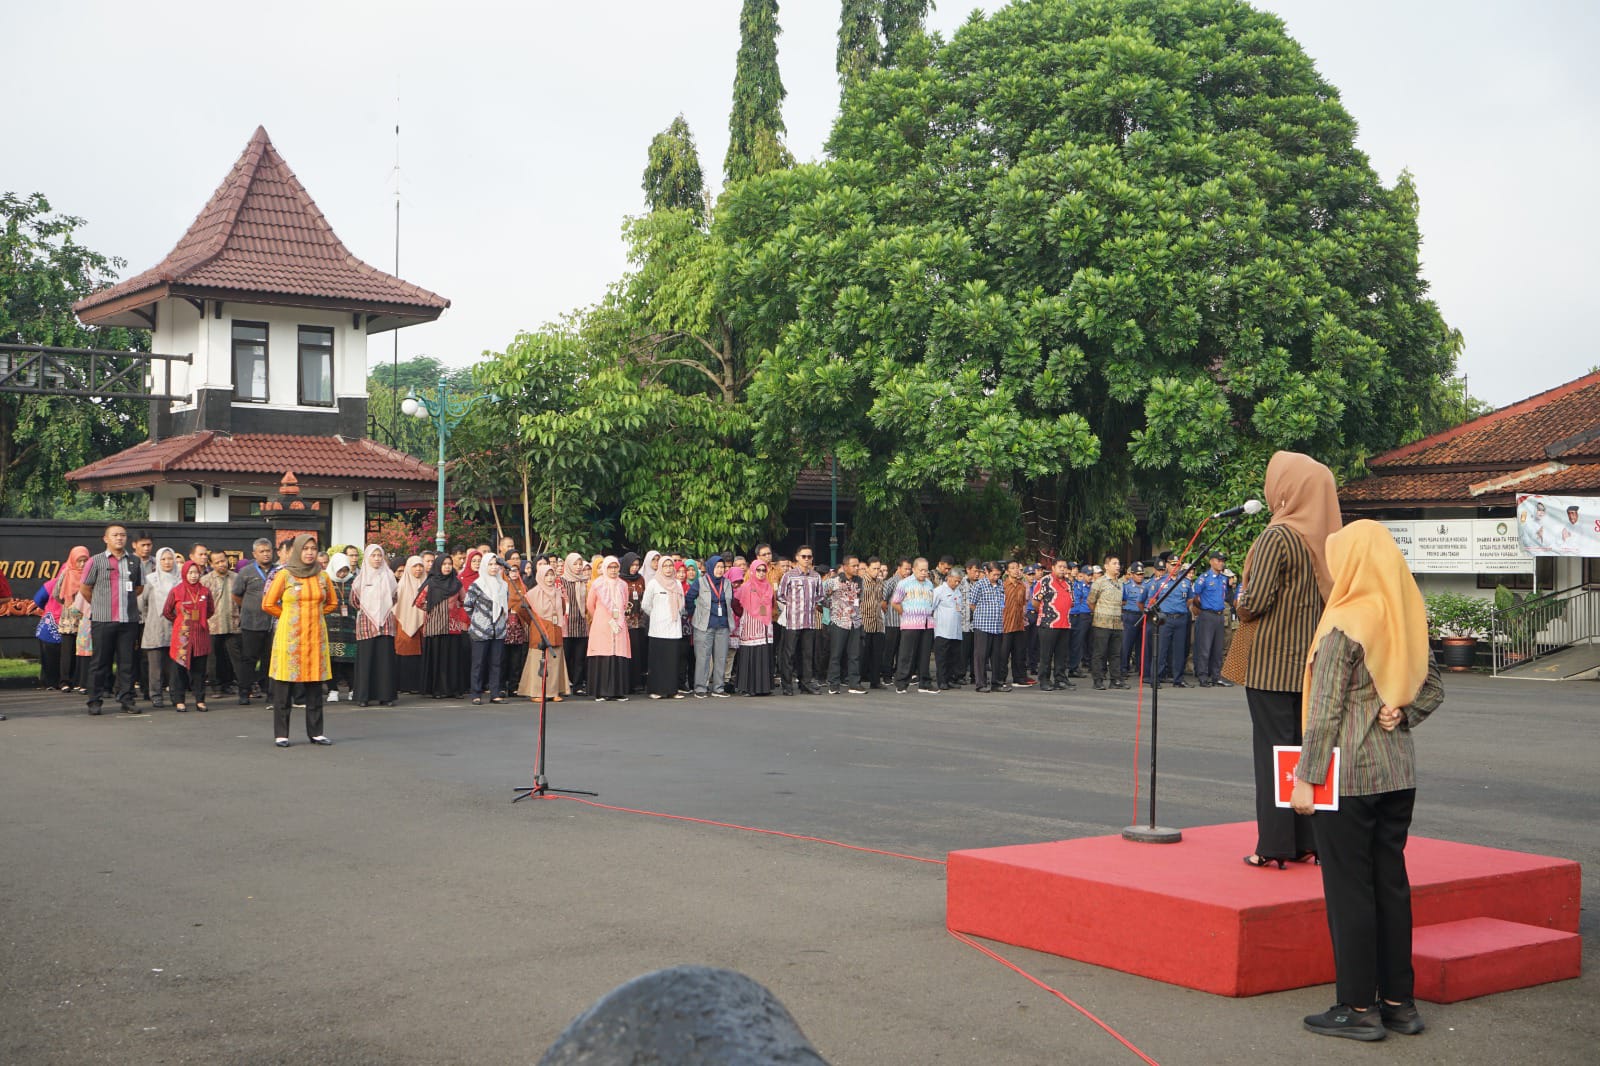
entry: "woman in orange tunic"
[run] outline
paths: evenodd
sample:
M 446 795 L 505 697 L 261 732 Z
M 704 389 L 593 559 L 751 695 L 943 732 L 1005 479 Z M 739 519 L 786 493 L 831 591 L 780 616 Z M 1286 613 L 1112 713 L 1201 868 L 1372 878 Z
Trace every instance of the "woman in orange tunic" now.
M 333 743 L 323 733 L 323 683 L 331 679 L 331 663 L 325 615 L 338 607 L 332 584 L 318 562 L 316 538 L 304 533 L 294 539 L 285 565 L 274 575 L 263 596 L 262 610 L 277 618 L 268 674 L 275 684 L 274 703 L 275 745 L 289 747 L 288 732 L 292 698 L 301 697 L 306 707 L 307 735 L 314 744 L 325 745 Z

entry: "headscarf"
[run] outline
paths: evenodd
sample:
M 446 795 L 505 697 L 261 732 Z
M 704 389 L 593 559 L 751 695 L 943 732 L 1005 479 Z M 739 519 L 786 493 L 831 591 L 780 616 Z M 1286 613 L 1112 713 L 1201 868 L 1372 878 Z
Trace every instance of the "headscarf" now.
M 171 589 L 177 586 L 181 578 L 181 569 L 176 565 L 177 553 L 171 547 L 163 547 L 157 551 L 154 557 L 156 565 L 146 577 L 144 583 L 150 590 L 151 597 L 150 602 L 157 605 L 157 612 L 164 608 L 167 596 Z M 171 571 L 164 571 L 160 566 L 160 561 L 163 555 L 172 555 L 176 563 Z
M 1427 678 L 1429 662 L 1428 627 L 1424 599 L 1397 544 L 1385 526 L 1370 520 L 1358 520 L 1329 537 L 1325 545 L 1335 580 L 1311 645 L 1303 689 L 1309 691 L 1312 660 L 1323 637 L 1336 628 L 1363 648 L 1365 664 L 1385 705 L 1398 708 L 1412 703 Z
M 530 643 L 536 650 L 541 636 L 547 644 L 555 645 L 560 643 L 564 632 L 567 612 L 564 600 L 564 588 L 552 563 L 546 560 L 537 563 L 534 587 L 528 591 L 527 598 L 532 618 L 530 630 Z
M 477 583 L 481 591 L 479 596 L 487 596 L 491 606 L 491 620 L 497 620 L 506 616 L 509 602 L 509 587 L 503 573 L 497 576 L 488 574 L 485 569 L 491 560 L 499 565 L 500 561 L 493 553 L 482 557 Z
M 1284 525 L 1298 534 L 1313 556 L 1319 590 L 1326 602 L 1334 582 L 1325 550 L 1327 538 L 1341 528 L 1341 515 L 1334 476 L 1328 467 L 1307 455 L 1279 450 L 1272 456 L 1266 471 L 1264 489 L 1267 505 L 1272 515 L 1269 525 Z
M 700 566 L 694 559 L 685 559 L 684 564 L 684 575 L 679 587 L 686 589 L 698 582 L 701 572 Z
M 70 606 L 81 589 L 83 569 L 92 554 L 86 546 L 79 545 L 72 548 L 62 568 L 58 571 L 54 597 L 60 604 Z M 74 560 L 78 560 L 78 566 L 74 566 Z
M 583 560 L 581 554 L 572 551 L 565 558 L 561 578 L 567 581 L 578 581 L 582 579 L 582 566 Z
M 746 574 L 746 568 L 735 565 L 730 567 L 726 572 L 726 576 L 732 586 L 737 586 L 743 582 Z
M 594 583 L 602 577 L 606 558 L 597 554 L 592 557 L 589 564 L 589 587 L 592 587 Z
M 314 557 L 311 563 L 301 563 L 301 554 L 307 543 L 315 543 L 315 536 L 303 533 L 295 537 L 291 545 L 284 568 L 294 577 L 304 580 L 317 576 L 321 571 Z
M 768 567 L 764 561 L 757 560 L 750 568 L 748 578 L 735 592 L 735 597 L 742 606 L 746 614 L 751 615 L 759 624 L 769 624 L 772 620 L 772 607 L 775 600 L 775 591 L 772 585 L 766 578 Z
M 598 591 L 598 597 L 612 613 L 615 621 L 622 622 L 628 597 L 627 586 L 619 577 L 614 579 L 605 576 L 605 571 L 612 564 L 617 564 L 620 572 L 620 561 L 614 556 L 607 556 L 601 562 L 599 569 L 600 575 L 592 584 Z M 681 607 L 681 593 L 679 602 Z
M 431 612 L 437 605 L 449 599 L 463 588 L 461 580 L 455 573 L 444 574 L 442 569 L 444 562 L 451 557 L 442 553 L 435 558 L 431 571 L 425 580 L 426 596 L 426 610 Z
M 195 561 L 185 561 L 180 568 L 180 578 L 175 587 L 176 590 L 172 597 L 179 606 L 203 600 L 210 592 L 200 580 L 204 576 L 204 570 Z M 191 569 L 196 572 L 196 581 L 192 584 L 186 580 Z
M 336 553 L 330 553 L 329 562 L 326 568 L 326 572 L 329 578 L 336 583 L 344 581 L 351 569 L 348 556 L 341 552 Z
M 478 579 L 483 554 L 474 549 L 466 554 L 460 576 L 461 584 L 463 589 L 468 588 Z
M 407 559 L 403 576 L 397 581 L 396 613 L 400 631 L 410 637 L 419 632 L 426 623 L 426 611 L 416 606 L 416 601 L 427 580 L 427 574 L 420 578 L 414 577 L 411 572 L 413 567 L 422 563 L 421 555 L 413 555 Z
M 655 578 L 657 571 L 657 564 L 662 554 L 654 549 L 645 553 L 641 570 L 641 576 L 647 584 Z
M 368 544 L 363 555 L 364 562 L 354 581 L 353 588 L 362 614 L 366 616 L 373 625 L 381 631 L 394 611 L 399 590 L 399 583 L 389 568 L 385 551 L 379 544 Z M 378 560 L 374 566 L 374 554 Z

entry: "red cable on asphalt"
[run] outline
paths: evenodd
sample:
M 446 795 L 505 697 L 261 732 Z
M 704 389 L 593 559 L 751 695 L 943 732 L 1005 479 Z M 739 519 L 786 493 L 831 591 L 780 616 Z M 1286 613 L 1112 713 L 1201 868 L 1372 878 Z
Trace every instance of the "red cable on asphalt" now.
M 926 864 L 945 866 L 945 861 L 856 845 L 814 836 L 740 825 L 733 823 L 606 804 L 570 796 L 545 793 L 534 798 L 548 800 L 564 800 L 600 809 L 750 832 L 795 840 L 825 844 L 846 849 L 908 860 Z M 1160 1066 L 1157 1062 L 1143 1052 L 1115 1029 L 1066 995 L 1032 975 L 1020 967 L 961 933 L 947 927 L 947 932 L 953 937 L 998 962 L 1076 1010 L 1115 1039 L 1149 1066 Z

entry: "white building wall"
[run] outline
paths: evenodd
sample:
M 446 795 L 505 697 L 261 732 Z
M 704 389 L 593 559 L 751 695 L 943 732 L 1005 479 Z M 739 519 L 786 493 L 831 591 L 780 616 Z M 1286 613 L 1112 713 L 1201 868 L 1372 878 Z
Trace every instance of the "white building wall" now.
M 299 403 L 298 355 L 298 326 L 332 327 L 334 331 L 333 385 L 335 398 L 367 396 L 367 336 L 364 324 L 354 325 L 351 313 L 239 303 L 223 303 L 221 318 L 216 317 L 216 303 L 207 301 L 205 318 L 185 299 L 168 299 L 159 304 L 152 340 L 153 350 L 168 354 L 194 354 L 193 366 L 174 364 L 173 392 L 192 396 L 197 389 L 233 389 L 232 330 L 234 321 L 262 322 L 268 326 L 268 403 L 247 405 L 272 409 L 327 410 L 321 407 L 302 407 Z M 193 403 L 174 403 L 174 411 L 190 407 Z
M 365 547 L 366 539 L 366 502 L 364 493 L 356 494 L 358 498 L 352 499 L 351 493 L 342 493 L 332 499 L 332 518 L 330 544 L 356 544 Z

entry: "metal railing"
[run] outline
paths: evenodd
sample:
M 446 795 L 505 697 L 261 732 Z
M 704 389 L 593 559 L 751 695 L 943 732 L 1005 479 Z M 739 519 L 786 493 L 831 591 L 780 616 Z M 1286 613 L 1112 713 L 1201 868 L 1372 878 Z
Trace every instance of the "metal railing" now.
M 1493 672 L 1497 675 L 1511 667 L 1521 665 L 1575 644 L 1586 643 L 1600 635 L 1600 590 L 1577 585 L 1535 597 L 1530 597 L 1504 610 L 1496 609 L 1492 612 L 1490 638 L 1493 661 Z
M 178 355 L 89 348 L 68 348 L 40 345 L 0 343 L 0 392 L 98 399 L 122 399 L 164 401 L 189 399 L 171 392 L 172 362 L 193 363 L 193 354 Z M 160 392 L 156 388 L 155 364 L 161 363 L 164 376 Z

